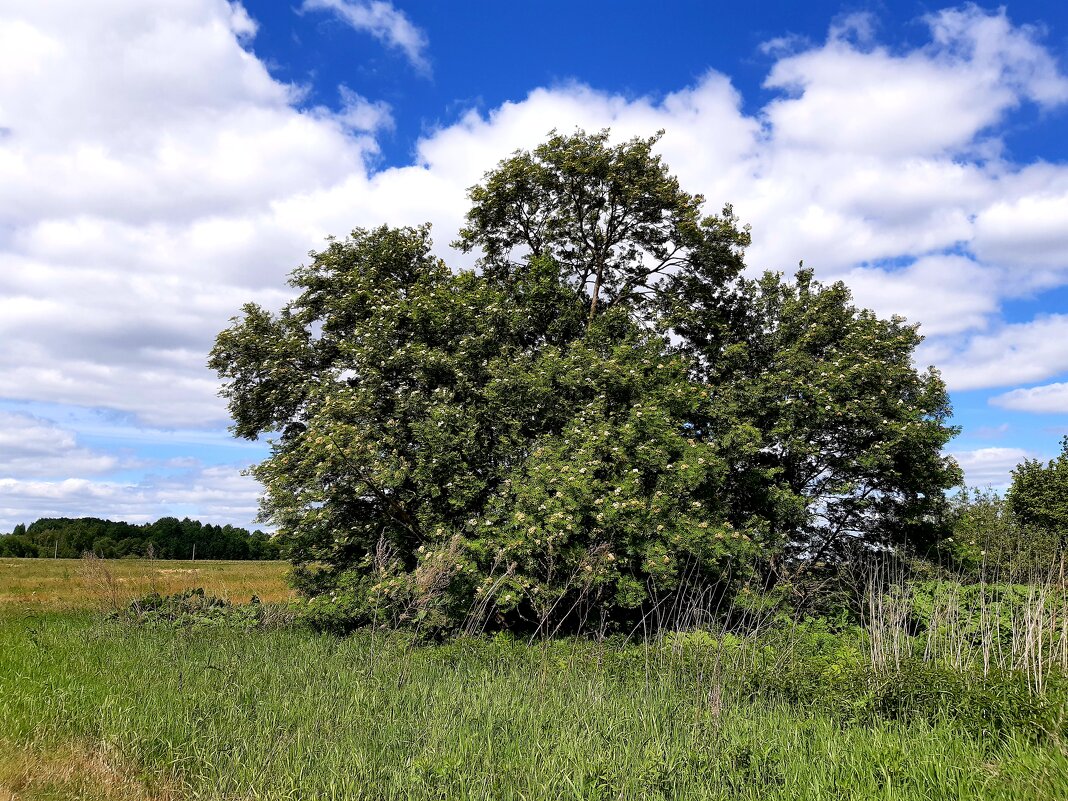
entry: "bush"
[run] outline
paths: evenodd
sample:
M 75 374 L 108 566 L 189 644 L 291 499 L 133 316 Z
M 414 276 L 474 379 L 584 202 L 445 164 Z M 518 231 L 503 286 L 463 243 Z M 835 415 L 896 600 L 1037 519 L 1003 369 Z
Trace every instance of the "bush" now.
M 148 626 L 163 626 L 177 628 L 215 626 L 224 626 L 248 629 L 275 627 L 291 623 L 295 618 L 294 613 L 285 606 L 263 604 L 254 595 L 249 604 L 233 605 L 228 601 L 205 593 L 204 588 L 194 588 L 176 594 L 164 596 L 154 593 L 133 601 L 123 611 L 113 614 L 112 618 L 125 623 Z
M 1033 739 L 1058 738 L 1068 735 L 1068 681 L 1062 673 L 1051 672 L 1038 692 L 1026 671 L 994 669 L 985 674 L 976 666 L 958 667 L 944 661 L 924 658 L 923 653 L 907 654 L 897 663 L 881 667 L 872 663 L 869 633 L 860 627 L 837 628 L 830 622 L 816 618 L 794 623 L 781 622 L 749 637 L 701 630 L 669 635 L 663 642 L 683 680 L 746 701 L 764 700 L 819 709 L 851 724 L 868 724 L 880 720 L 944 720 L 977 737 L 1024 731 Z
M 1015 495 L 1004 498 L 992 489 L 962 489 L 951 501 L 949 507 L 950 536 L 940 542 L 935 552 L 940 561 L 965 580 L 1000 580 L 1017 581 L 1042 580 L 1058 568 L 1064 552 L 1061 535 L 1056 527 L 1041 523 L 1049 518 L 1021 511 L 1028 502 L 1021 497 L 1021 487 L 1037 475 L 1040 479 L 1044 474 L 1043 469 L 1035 463 L 1023 463 L 1014 473 Z

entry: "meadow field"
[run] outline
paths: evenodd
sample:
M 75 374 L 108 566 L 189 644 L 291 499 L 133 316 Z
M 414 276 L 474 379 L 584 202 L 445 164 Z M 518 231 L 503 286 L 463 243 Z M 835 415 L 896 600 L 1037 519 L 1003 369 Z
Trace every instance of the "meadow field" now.
M 200 586 L 211 594 L 238 602 L 247 602 L 254 594 L 267 603 L 287 600 L 292 594 L 285 581 L 287 566 L 285 562 L 157 560 L 129 559 L 110 560 L 88 559 L 24 559 L 0 558 L 0 615 L 28 609 L 96 609 L 113 608 L 154 592 L 165 595 Z
M 1060 644 L 1045 642 L 1041 684 L 1026 670 L 923 658 L 924 642 L 887 644 L 886 636 L 811 620 L 745 637 L 701 631 L 649 641 L 566 639 L 529 642 L 504 635 L 472 637 L 441 644 L 419 644 L 403 632 L 364 630 L 343 638 L 314 632 L 274 607 L 212 607 L 194 594 L 192 612 L 175 616 L 116 614 L 108 591 L 93 591 L 103 572 L 168 589 L 186 589 L 193 574 L 156 572 L 192 568 L 122 561 L 66 567 L 93 602 L 55 588 L 64 566 L 22 559 L 0 572 L 0 799 L 139 799 L 515 799 L 1005 799 L 1068 798 L 1068 688 L 1047 659 Z M 286 598 L 283 565 L 197 563 L 197 580 L 237 600 Z

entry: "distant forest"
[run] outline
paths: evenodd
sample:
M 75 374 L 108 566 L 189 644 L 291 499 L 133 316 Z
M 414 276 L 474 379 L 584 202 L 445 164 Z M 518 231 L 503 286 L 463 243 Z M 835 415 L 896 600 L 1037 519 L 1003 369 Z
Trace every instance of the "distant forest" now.
M 280 558 L 278 542 L 261 530 L 250 532 L 243 528 L 206 524 L 186 518 L 165 517 L 153 523 L 140 525 L 93 518 L 43 518 L 27 526 L 20 524 L 10 534 L 0 534 L 0 557 L 47 557 L 76 558 L 90 552 L 102 558 L 135 558 L 186 559 L 206 559 L 233 560 L 271 560 Z

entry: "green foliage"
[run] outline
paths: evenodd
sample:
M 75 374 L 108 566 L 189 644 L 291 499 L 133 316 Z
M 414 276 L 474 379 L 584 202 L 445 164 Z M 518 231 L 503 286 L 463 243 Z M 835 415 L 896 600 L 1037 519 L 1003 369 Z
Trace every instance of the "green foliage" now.
M 154 593 L 132 601 L 125 610 L 113 614 L 111 618 L 136 625 L 178 628 L 214 626 L 224 626 L 241 629 L 249 629 L 288 624 L 295 618 L 282 607 L 264 605 L 254 596 L 249 604 L 235 605 L 224 599 L 206 594 L 203 588 L 193 588 L 176 594 L 164 596 Z
M 255 311 L 220 336 L 211 363 L 228 379 L 237 432 L 278 431 L 271 458 L 253 470 L 266 487 L 265 512 L 283 533 L 301 585 L 310 596 L 332 593 L 330 618 L 341 607 L 361 612 L 356 621 L 418 622 L 432 629 L 478 618 L 478 625 L 554 627 L 584 619 L 595 600 L 606 615 L 642 606 L 651 592 L 675 589 L 684 575 L 717 579 L 754 555 L 748 534 L 727 528 L 719 491 L 726 467 L 710 443 L 697 441 L 686 426 L 708 402 L 708 393 L 689 382 L 685 363 L 619 311 L 605 311 L 587 331 L 579 296 L 563 284 L 553 262 L 534 259 L 505 284 L 468 273 L 453 274 L 430 256 L 427 231 L 382 229 L 333 243 L 292 279 L 304 291 L 274 319 Z M 286 394 L 244 394 L 247 386 L 271 387 L 274 365 L 281 365 Z M 295 352 L 309 368 L 295 380 L 286 367 Z
M 607 129 L 593 134 L 578 131 L 570 136 L 552 132 L 548 140 L 530 152 L 518 151 L 486 175 L 483 183 L 470 189 L 471 209 L 456 245 L 466 253 L 477 248 L 481 253 L 480 265 L 490 276 L 508 276 L 521 265 L 520 256 L 546 257 L 560 265 L 563 282 L 589 299 L 589 316 L 616 306 L 640 313 L 655 305 L 661 282 L 676 273 L 699 279 L 703 290 L 718 297 L 725 286 L 743 270 L 741 252 L 749 243 L 748 230 L 738 230 L 729 206 L 722 217 L 702 217 L 703 196 L 684 193 L 653 149 L 661 134 L 646 139 L 636 138 L 611 148 Z
M 1046 580 L 1061 572 L 1068 532 L 1068 436 L 1062 440 L 1062 453 L 1044 465 L 1036 459 L 1026 459 L 1013 470 L 1011 486 L 1003 498 L 995 490 L 963 489 L 950 501 L 948 518 L 953 534 L 938 544 L 938 555 L 959 572 L 977 579 L 983 577 L 1012 581 Z
M 1044 699 L 1019 695 L 1007 678 L 962 687 L 966 680 L 934 669 L 876 678 L 875 685 L 839 679 L 797 691 L 795 704 L 769 684 L 759 691 L 750 681 L 752 659 L 716 674 L 716 646 L 685 656 L 659 646 L 563 639 L 528 645 L 508 637 L 465 638 L 429 647 L 413 646 L 410 636 L 371 630 L 341 640 L 296 628 L 250 631 L 234 626 L 133 626 L 87 618 L 36 614 L 0 625 L 0 724 L 4 745 L 83 743 L 95 753 L 117 757 L 136 776 L 190 798 L 440 799 L 445 798 L 546 801 L 564 798 L 663 801 L 670 799 L 821 801 L 828 798 L 957 799 L 1059 799 L 1068 795 L 1068 761 L 1063 746 L 1064 686 L 1053 687 Z M 812 623 L 780 673 L 804 670 L 801 660 L 828 676 L 847 660 L 835 652 L 858 641 Z M 752 655 L 744 638 L 736 638 L 730 648 Z M 848 702 L 854 689 L 866 700 L 858 706 Z M 769 682 L 776 663 L 766 661 Z
M 911 628 L 919 632 L 930 645 L 927 650 L 933 650 L 947 640 L 958 652 L 963 648 L 978 659 L 977 650 L 986 647 L 1004 653 L 1027 651 L 1043 654 L 1034 661 L 1046 660 L 1068 647 L 1068 632 L 1063 625 L 1068 609 L 1068 596 L 1053 585 L 975 582 L 967 584 L 949 581 L 920 581 L 909 583 L 907 597 Z M 1034 643 L 1021 644 L 1029 638 L 1034 639 Z
M 24 535 L 10 534 L 12 535 L 0 535 L 0 557 L 20 557 L 22 558 L 38 556 L 39 550 L 37 545 Z
M 913 370 L 916 328 L 854 308 L 843 285 L 820 287 L 805 270 L 791 284 L 772 274 L 756 282 L 739 279 L 748 238 L 728 207 L 721 216 L 701 217 L 702 198 L 685 194 L 651 150 L 657 137 L 609 147 L 607 135 L 578 132 L 509 158 L 471 190 L 472 207 L 458 245 L 481 251 L 482 273 L 452 272 L 431 254 L 428 228 L 361 230 L 330 244 L 290 277 L 298 296 L 276 314 L 250 304 L 218 338 L 208 363 L 221 375 L 238 436 L 274 435 L 271 457 L 252 470 L 264 486 L 263 517 L 277 526 L 302 592 L 315 600 L 314 618 L 333 631 L 375 621 L 411 624 L 428 631 L 628 629 L 656 610 L 658 625 L 672 625 L 696 590 L 708 601 L 731 596 L 745 582 L 774 583 L 783 575 L 785 560 L 839 558 L 852 544 L 925 548 L 938 538 L 944 489 L 960 481 L 955 464 L 940 453 L 950 435 L 948 398 L 938 374 Z
M 951 534 L 938 544 L 938 554 L 956 573 L 973 580 L 985 578 L 1006 581 L 1046 580 L 1059 571 L 1064 545 L 1059 531 L 1043 526 L 1036 526 L 1033 520 L 1025 522 L 1011 509 L 1009 500 L 990 489 L 962 489 L 950 500 L 949 511 Z
M 734 457 L 730 492 L 736 517 L 755 516 L 767 522 L 771 532 L 814 561 L 839 556 L 855 543 L 906 546 L 923 553 L 942 535 L 945 490 L 960 483 L 960 469 L 941 449 L 958 430 L 946 424 L 951 411 L 945 385 L 933 368 L 921 373 L 914 369 L 911 358 L 922 337 L 899 317 L 883 320 L 852 305 L 850 291 L 840 282 L 825 287 L 813 280 L 811 271 L 801 270 L 792 284 L 771 273 L 745 286 L 744 319 L 737 324 L 736 342 L 717 352 L 695 342 L 687 346 L 701 359 L 703 378 L 716 388 L 716 415 L 748 425 L 754 436 Z M 701 320 L 689 319 L 687 325 L 698 328 Z
M 1014 732 L 1020 736 L 1037 739 L 1063 737 L 1068 731 L 1063 686 L 1042 695 L 1035 695 L 1022 675 L 997 673 L 984 677 L 962 672 L 943 664 L 933 663 L 914 658 L 906 661 L 899 669 L 868 691 L 873 714 L 885 719 L 894 720 L 920 717 L 949 720 L 974 736 L 989 734 L 1004 736 Z
M 1054 533 L 1062 543 L 1068 538 L 1068 435 L 1061 442 L 1061 454 L 1044 465 L 1037 460 L 1027 459 L 1013 470 L 1012 481 L 1006 500 L 1016 520 L 1025 527 L 1035 530 L 1044 530 Z
M 665 644 L 681 657 L 698 684 L 714 679 L 717 672 L 729 676 L 739 698 L 770 700 L 817 709 L 850 724 L 909 720 L 950 721 L 958 730 L 976 736 L 1020 736 L 1056 739 L 1068 733 L 1068 685 L 1060 672 L 1052 673 L 1042 693 L 1035 692 L 1024 671 L 994 670 L 985 673 L 974 664 L 961 669 L 942 659 L 927 659 L 920 653 L 904 657 L 899 664 L 884 668 L 871 663 L 869 631 L 858 627 L 838 628 L 825 619 L 809 618 L 802 621 L 782 621 L 748 636 L 699 631 L 669 635 Z

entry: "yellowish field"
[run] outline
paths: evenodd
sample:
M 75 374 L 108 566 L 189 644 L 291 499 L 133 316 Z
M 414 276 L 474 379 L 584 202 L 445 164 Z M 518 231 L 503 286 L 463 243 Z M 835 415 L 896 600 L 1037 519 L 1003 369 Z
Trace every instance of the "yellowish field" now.
M 208 593 L 237 602 L 247 602 L 254 594 L 266 602 L 282 601 L 294 596 L 285 581 L 288 565 L 284 562 L 232 561 L 207 561 L 64 559 L 9 559 L 0 559 L 0 612 L 11 607 L 53 609 L 83 609 L 118 608 L 130 600 L 154 592 L 169 594 L 200 586 Z
M 114 748 L 102 744 L 92 747 L 70 741 L 46 747 L 42 745 L 31 746 L 17 745 L 0 739 L 0 801 L 55 801 L 60 798 L 75 801 L 172 801 L 179 797 L 165 788 L 153 792 L 139 781 L 134 770 L 124 762 Z

